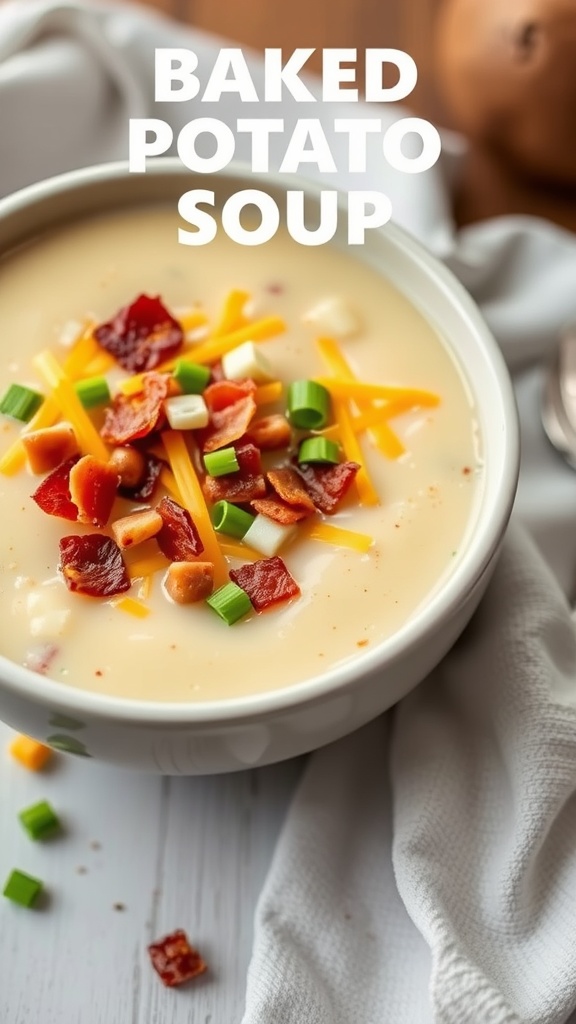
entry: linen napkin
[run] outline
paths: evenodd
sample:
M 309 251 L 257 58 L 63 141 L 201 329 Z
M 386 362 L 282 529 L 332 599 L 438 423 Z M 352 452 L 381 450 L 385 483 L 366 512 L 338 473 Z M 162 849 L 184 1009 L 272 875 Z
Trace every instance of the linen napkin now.
M 254 951 L 247 984 L 245 1024 L 562 1024 L 576 1005 L 576 641 L 563 592 L 571 592 L 576 572 L 576 479 L 548 447 L 539 424 L 541 371 L 561 327 L 576 319 L 576 238 L 532 218 L 504 218 L 456 232 L 450 214 L 450 185 L 457 177 L 464 141 L 445 132 L 442 160 L 429 173 L 407 177 L 388 168 L 374 147 L 362 177 L 339 171 L 338 186 L 382 189 L 390 195 L 396 219 L 445 260 L 477 299 L 513 370 L 521 415 L 524 450 L 518 501 L 500 562 L 485 599 L 465 634 L 439 668 L 395 710 L 351 736 L 311 756 L 289 812 L 257 910 Z M 195 104 L 153 105 L 153 47 L 188 46 L 199 54 L 201 68 L 210 67 L 222 42 L 138 8 L 33 0 L 0 4 L 0 195 L 61 170 L 126 156 L 128 116 L 159 116 L 179 126 L 200 112 Z M 328 128 L 334 116 L 375 116 L 374 108 L 342 104 L 314 108 Z M 231 123 L 244 113 L 232 94 L 213 113 Z M 288 128 L 302 112 L 289 100 L 266 113 L 285 117 Z M 262 63 L 252 54 L 253 78 L 261 82 Z M 376 116 L 394 120 L 399 110 L 377 109 Z M 237 157 L 248 156 L 239 140 Z

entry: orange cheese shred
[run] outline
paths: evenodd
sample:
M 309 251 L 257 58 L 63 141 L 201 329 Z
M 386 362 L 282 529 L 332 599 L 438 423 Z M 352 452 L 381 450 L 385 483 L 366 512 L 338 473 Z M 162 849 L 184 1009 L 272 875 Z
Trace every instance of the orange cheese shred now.
M 83 454 L 91 454 L 96 458 L 106 462 L 108 458 L 108 450 L 81 402 L 70 379 L 61 365 L 49 350 L 45 350 L 34 357 L 33 364 L 35 368 L 51 390 L 53 400 L 58 406 L 65 419 L 69 420 L 75 431 L 78 443 Z
M 321 541 L 332 545 L 346 547 L 365 554 L 373 545 L 374 541 L 371 536 L 357 532 L 333 526 L 315 519 L 311 520 L 301 528 L 306 534 L 309 539 Z
M 162 433 L 162 439 L 177 487 L 182 497 L 182 503 L 194 520 L 204 546 L 203 558 L 212 562 L 214 566 L 214 579 L 217 587 L 229 581 L 226 561 L 221 551 L 211 520 L 199 480 L 195 471 L 187 444 L 180 432 L 169 430 Z
M 250 294 L 244 290 L 234 289 L 228 293 L 225 299 L 220 319 L 213 333 L 213 337 L 220 337 L 245 326 L 247 322 L 246 318 L 243 314 L 243 310 L 250 298 Z

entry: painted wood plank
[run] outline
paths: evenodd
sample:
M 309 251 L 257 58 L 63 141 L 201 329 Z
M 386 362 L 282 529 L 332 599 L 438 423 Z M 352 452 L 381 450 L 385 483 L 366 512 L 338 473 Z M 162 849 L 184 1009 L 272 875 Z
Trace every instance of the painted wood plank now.
M 0 897 L 0 1020 L 15 1024 L 182 1024 L 240 1020 L 243 1003 L 246 973 L 251 950 L 254 909 L 301 764 L 297 761 L 232 775 L 200 778 L 163 778 L 133 773 L 59 755 L 49 772 L 30 774 L 5 753 L 11 732 L 0 724 L 0 884 L 15 866 L 45 880 L 48 899 L 39 910 L 25 910 Z M 181 991 L 166 990 L 149 966 L 146 944 L 177 927 L 184 927 L 210 964 L 210 973 Z M 49 799 L 63 820 L 64 834 L 44 843 L 32 843 L 16 818 L 19 810 L 42 798 Z

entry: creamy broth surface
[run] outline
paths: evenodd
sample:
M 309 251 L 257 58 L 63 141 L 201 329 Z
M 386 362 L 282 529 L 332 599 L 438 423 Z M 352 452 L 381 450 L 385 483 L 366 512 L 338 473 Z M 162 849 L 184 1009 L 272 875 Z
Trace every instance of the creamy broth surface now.
M 143 700 L 192 701 L 218 700 L 285 687 L 359 656 L 399 628 L 446 577 L 472 524 L 482 480 L 477 424 L 467 385 L 436 331 L 399 291 L 360 261 L 329 247 L 305 248 L 281 233 L 264 246 L 242 247 L 219 234 L 213 243 L 197 248 L 178 245 L 176 212 L 162 208 L 105 215 L 55 231 L 0 259 L 0 307 L 2 318 L 0 393 L 14 380 L 43 390 L 31 367 L 31 356 L 48 346 L 62 359 L 67 354 L 60 339 L 66 324 L 90 315 L 103 322 L 140 293 L 160 295 L 169 308 L 179 310 L 200 303 L 214 323 L 230 288 L 244 288 L 253 295 L 254 315 L 280 314 L 288 324 L 287 333 L 264 343 L 266 354 L 284 381 L 328 374 L 314 343 L 316 334 L 302 316 L 324 298 L 339 295 L 359 314 L 362 333 L 340 344 L 360 380 L 432 390 L 442 396 L 439 408 L 415 411 L 391 422 L 408 450 L 398 461 L 387 460 L 364 434 L 361 444 L 382 502 L 376 507 L 360 507 L 353 493 L 330 523 L 369 534 L 375 542 L 368 555 L 298 538 L 279 552 L 303 591 L 300 599 L 229 627 L 204 605 L 177 606 L 164 595 L 161 573 L 154 576 L 148 617 L 139 620 L 101 600 L 69 593 L 58 571 L 60 537 L 86 529 L 43 513 L 29 497 L 41 480 L 25 470 L 12 477 L 0 476 L 2 507 L 0 609 L 2 624 L 0 650 L 8 658 L 35 668 L 49 652 L 48 676 L 78 688 Z M 68 610 L 60 636 L 37 636 L 44 614 L 54 610 Z M 21 427 L 5 417 L 0 418 L 0 453 L 16 439 Z M 129 593 L 138 596 L 138 582 Z

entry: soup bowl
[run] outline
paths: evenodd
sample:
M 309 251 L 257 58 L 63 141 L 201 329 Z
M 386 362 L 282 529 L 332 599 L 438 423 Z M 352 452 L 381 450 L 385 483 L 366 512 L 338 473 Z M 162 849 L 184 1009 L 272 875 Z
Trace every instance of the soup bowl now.
M 378 313 L 386 323 L 388 295 L 397 294 L 421 325 L 434 333 L 470 410 L 467 431 L 477 454 L 475 466 L 458 468 L 474 480 L 461 480 L 453 489 L 474 488 L 455 550 L 445 553 L 409 611 L 379 636 L 378 623 L 386 605 L 394 608 L 393 584 L 370 601 L 370 628 L 357 618 L 352 653 L 330 659 L 331 642 L 337 647 L 354 609 L 343 568 L 340 593 L 325 594 L 342 606 L 338 626 L 320 606 L 307 605 L 314 631 L 326 631 L 311 663 L 297 658 L 299 632 L 291 633 L 293 619 L 273 610 L 260 616 L 251 641 L 250 621 L 228 626 L 219 622 L 213 653 L 226 658 L 227 690 L 213 694 L 208 683 L 211 670 L 201 653 L 183 652 L 190 662 L 189 699 L 183 699 L 182 689 L 171 693 L 169 658 L 153 671 L 166 686 L 144 693 L 144 668 L 126 668 L 119 692 L 96 684 L 78 686 L 66 667 L 46 675 L 41 664 L 13 655 L 7 639 L 0 643 L 0 717 L 11 726 L 59 750 L 133 768 L 168 774 L 209 774 L 258 766 L 303 754 L 359 728 L 401 699 L 437 665 L 468 623 L 490 579 L 511 512 L 519 467 L 518 423 L 512 387 L 501 353 L 471 298 L 447 270 L 404 231 L 391 225 L 367 231 L 363 246 L 353 246 L 342 257 L 354 273 L 354 290 L 368 274 Z M 34 251 L 36 240 L 90 223 L 100 246 L 106 249 L 107 215 L 138 218 L 141 212 L 166 204 L 175 218 L 178 198 L 191 189 L 211 189 L 216 212 L 241 189 L 260 188 L 275 201 L 282 221 L 287 192 L 295 182 L 271 175 L 261 178 L 237 167 L 205 178 L 185 172 L 177 161 L 162 159 L 153 164 L 145 175 L 130 175 L 125 164 L 110 164 L 72 172 L 30 187 L 0 202 L 0 307 L 4 319 L 2 281 L 15 259 Z M 387 525 L 390 533 L 407 527 L 424 490 L 436 517 L 419 542 L 422 567 L 443 531 L 444 514 L 433 483 L 395 506 Z M 302 247 L 302 268 L 293 272 L 325 282 L 330 280 L 331 270 L 322 271 L 323 251 Z M 68 244 L 67 259 L 49 280 L 77 291 L 69 276 L 75 263 L 83 266 L 82 252 Z M 418 559 L 404 569 L 393 561 L 393 544 L 383 538 L 381 564 L 397 577 L 419 576 Z M 101 648 L 105 636 L 101 625 L 91 634 L 84 622 L 75 642 L 89 659 Z M 256 650 L 268 629 L 272 631 L 265 659 L 270 684 L 252 684 L 252 672 L 261 652 Z M 157 639 L 125 617 L 126 644 L 146 643 L 152 658 Z M 67 533 L 70 523 L 35 514 L 34 531 Z M 321 207 L 317 187 L 305 183 L 306 204 L 313 219 Z M 236 244 L 234 270 L 240 276 L 254 249 Z M 17 355 L 17 348 L 4 332 L 0 360 L 8 367 Z M 403 473 L 410 475 L 413 423 L 404 436 Z M 345 218 L 325 252 L 347 249 Z M 121 251 L 112 275 L 122 277 L 127 261 Z M 434 414 L 418 422 L 418 431 L 434 430 Z M 29 300 L 30 325 L 41 300 L 32 293 Z M 269 297 L 283 290 L 276 279 L 269 279 Z M 4 502 L 11 502 L 11 479 L 3 482 Z M 11 587 L 9 556 L 5 550 L 4 578 Z M 338 321 L 346 308 L 329 300 Z M 318 333 L 326 333 L 325 311 L 319 315 Z M 30 578 L 17 576 L 15 586 L 30 586 Z M 42 277 L 41 261 L 29 269 Z M 324 562 L 317 571 L 321 594 Z M 94 293 L 106 284 L 103 270 Z M 177 281 L 180 270 L 170 265 L 169 271 Z M 119 235 L 109 245 L 115 256 Z M 149 239 L 150 253 L 156 249 L 155 236 Z M 77 596 L 84 606 L 95 599 Z

